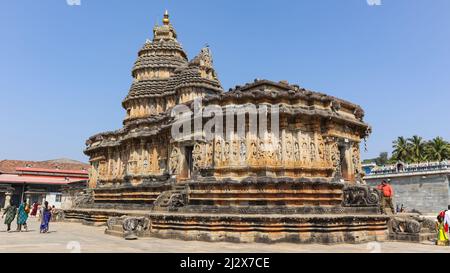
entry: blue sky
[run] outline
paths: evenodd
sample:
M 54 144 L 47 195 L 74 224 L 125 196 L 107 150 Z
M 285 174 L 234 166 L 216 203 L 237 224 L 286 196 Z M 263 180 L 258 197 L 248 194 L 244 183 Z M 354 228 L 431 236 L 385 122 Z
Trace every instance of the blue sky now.
M 0 125 L 0 158 L 42 160 L 64 157 L 88 161 L 82 152 L 86 138 L 96 133 L 120 128 L 125 112 L 121 107 L 121 101 L 127 94 L 131 81 L 131 69 L 139 49 L 151 35 L 154 24 L 161 21 L 165 8 L 169 9 L 171 20 L 179 35 L 180 40 L 191 59 L 207 42 L 213 51 L 216 68 L 224 89 L 260 78 L 285 80 L 313 90 L 327 93 L 360 104 L 366 111 L 366 121 L 372 125 L 373 133 L 368 142 L 368 152 L 363 154 L 363 158 L 376 156 L 383 151 L 391 151 L 392 140 L 401 135 L 408 136 L 415 134 L 428 138 L 440 135 L 450 140 L 450 113 L 448 109 L 450 98 L 450 0 L 382 0 L 382 6 L 369 6 L 365 0 L 277 0 L 239 1 L 177 0 L 165 1 L 81 0 L 81 6 L 68 6 L 65 0 L 4 0 L 0 9 Z

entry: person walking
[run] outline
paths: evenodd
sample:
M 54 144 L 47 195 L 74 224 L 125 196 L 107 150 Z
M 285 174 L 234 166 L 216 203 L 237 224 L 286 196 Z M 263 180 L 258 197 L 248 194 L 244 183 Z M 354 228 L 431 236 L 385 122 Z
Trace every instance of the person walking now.
M 35 202 L 34 204 L 33 202 L 32 209 L 30 216 L 32 217 L 36 217 L 38 210 L 39 203 L 37 202 Z
M 443 223 L 445 227 L 445 231 L 446 231 L 448 237 L 450 234 L 450 205 L 449 205 L 447 210 L 444 212 Z
M 7 225 L 7 232 L 10 232 L 11 230 L 11 224 L 16 216 L 17 210 L 16 205 L 15 207 L 11 200 L 10 203 L 3 213 L 2 218 L 6 215 L 4 223 L 5 224 Z
M 386 206 L 390 207 L 392 214 L 396 214 L 393 202 L 393 198 L 394 192 L 391 186 L 392 185 L 389 185 L 388 181 L 390 182 L 390 180 L 386 181 L 388 180 L 383 180 L 382 183 L 376 188 L 382 192 L 381 204 L 380 209 L 381 207 L 381 213 L 383 214 L 387 214 L 386 211 Z
M 22 231 L 22 225 L 25 229 L 25 231 L 28 231 L 27 222 L 29 210 L 30 210 L 28 205 L 26 202 L 26 201 L 21 203 L 18 209 L 17 218 L 17 231 L 20 232 Z
M 441 246 L 449 246 L 449 240 L 448 233 L 449 227 L 447 223 L 445 223 L 445 216 L 448 210 L 443 210 L 445 211 L 441 211 L 437 217 L 436 227 L 437 235 L 436 245 Z M 449 208 L 450 210 L 450 205 Z
M 42 218 L 40 228 L 40 233 L 47 233 L 49 228 L 49 223 L 51 219 L 51 207 L 50 209 L 47 201 L 45 201 L 44 205 L 41 210 L 41 216 Z

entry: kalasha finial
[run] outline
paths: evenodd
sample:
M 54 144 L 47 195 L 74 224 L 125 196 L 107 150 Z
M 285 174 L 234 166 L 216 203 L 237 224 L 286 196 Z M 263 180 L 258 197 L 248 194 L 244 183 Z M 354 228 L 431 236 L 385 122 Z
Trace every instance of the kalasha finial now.
M 170 23 L 168 10 L 165 10 L 163 22 L 164 25 L 169 25 L 169 23 Z

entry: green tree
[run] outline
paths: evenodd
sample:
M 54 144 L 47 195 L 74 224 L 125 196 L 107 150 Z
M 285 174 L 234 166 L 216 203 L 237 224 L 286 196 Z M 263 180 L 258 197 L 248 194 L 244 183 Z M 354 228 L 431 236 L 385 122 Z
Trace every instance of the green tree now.
M 410 150 L 410 146 L 407 139 L 404 137 L 398 137 L 393 143 L 393 148 L 392 159 L 390 160 L 398 161 L 409 162 L 410 160 L 410 156 L 411 152 Z
M 450 144 L 441 137 L 437 137 L 432 140 L 428 142 L 426 146 L 426 150 L 427 158 L 430 160 L 437 161 L 441 161 L 446 160 L 450 158 Z
M 387 152 L 382 152 L 381 154 L 380 152 L 379 158 L 378 156 L 375 160 L 375 163 L 379 166 L 387 165 L 389 163 L 389 159 L 388 154 Z
M 426 143 L 423 139 L 423 138 L 416 135 L 412 136 L 414 137 L 408 139 L 409 144 L 411 153 L 411 160 L 414 162 L 419 163 L 427 160 L 426 153 L 426 147 L 427 147 Z

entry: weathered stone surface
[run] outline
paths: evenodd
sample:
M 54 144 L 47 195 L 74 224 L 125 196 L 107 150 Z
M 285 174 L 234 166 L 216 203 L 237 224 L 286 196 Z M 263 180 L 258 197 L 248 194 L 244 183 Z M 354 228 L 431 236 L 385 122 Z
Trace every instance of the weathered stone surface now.
M 432 240 L 436 238 L 436 228 L 435 221 L 425 218 L 417 214 L 402 214 L 400 215 L 392 216 L 388 223 L 390 234 L 390 240 L 406 241 L 419 242 L 426 240 Z

